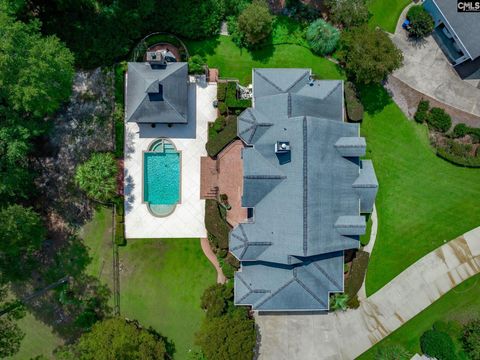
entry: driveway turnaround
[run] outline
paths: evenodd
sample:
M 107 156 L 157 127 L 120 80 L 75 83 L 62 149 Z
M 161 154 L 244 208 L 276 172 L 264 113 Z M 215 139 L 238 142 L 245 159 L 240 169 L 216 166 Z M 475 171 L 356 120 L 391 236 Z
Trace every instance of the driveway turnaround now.
M 291 360 L 296 359 L 354 359 L 426 308 L 447 292 L 468 278 L 480 272 L 480 226 L 433 251 L 412 265 L 377 292 L 362 302 L 359 308 L 343 312 L 298 314 L 256 315 L 256 322 L 259 327 L 261 342 L 259 353 L 259 359 Z
M 406 32 L 401 26 L 408 8 L 407 6 L 400 18 L 395 32 L 392 36 L 392 40 L 398 48 L 402 51 L 404 58 L 403 66 L 391 75 L 402 81 L 414 89 L 452 107 L 480 116 L 480 90 L 477 82 L 462 80 L 456 72 L 432 36 L 426 37 L 423 41 L 415 42 L 409 39 Z

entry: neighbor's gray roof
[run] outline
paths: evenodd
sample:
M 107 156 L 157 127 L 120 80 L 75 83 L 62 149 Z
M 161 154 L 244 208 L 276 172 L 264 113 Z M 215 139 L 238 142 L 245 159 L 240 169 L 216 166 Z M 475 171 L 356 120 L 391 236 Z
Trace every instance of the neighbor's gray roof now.
M 477 12 L 463 13 L 457 11 L 457 2 L 454 0 L 434 0 L 434 2 L 441 11 L 448 22 L 462 42 L 472 58 L 474 59 L 480 56 L 480 42 L 479 38 L 480 34 L 480 14 Z
M 188 94 L 188 63 L 173 62 L 163 66 L 151 66 L 148 62 L 143 63 L 129 62 L 128 67 L 126 93 L 126 117 L 128 122 L 151 123 L 187 123 Z
M 366 145 L 365 140 L 359 136 L 359 125 L 343 122 L 343 87 L 341 81 L 309 81 L 310 71 L 306 69 L 254 69 L 254 108 L 245 110 L 238 118 L 238 134 L 248 146 L 243 151 L 244 188 L 242 206 L 254 208 L 254 222 L 241 224 L 230 232 L 230 250 L 242 263 L 242 270 L 237 274 L 235 300 L 236 304 L 252 304 L 254 308 L 266 310 L 328 309 L 328 291 L 343 291 L 343 286 L 333 286 L 330 280 L 337 279 L 337 284 L 341 283 L 343 271 L 343 250 L 358 247 L 358 237 L 366 231 L 365 217 L 360 216 L 360 210 L 371 211 L 378 186 L 371 162 L 362 161 L 358 158 L 365 155 Z M 291 153 L 278 155 L 273 151 L 276 141 L 290 141 Z M 244 299 L 242 282 L 262 290 L 265 296 L 252 295 Z M 266 290 L 274 295 L 275 301 L 266 299 Z M 312 280 L 311 289 L 307 280 L 303 281 L 303 275 Z M 257 285 L 264 276 L 267 284 Z M 320 266 L 324 271 L 309 271 Z M 302 295 L 298 291 L 309 293 L 310 297 Z M 249 297 L 259 297 L 254 302 Z

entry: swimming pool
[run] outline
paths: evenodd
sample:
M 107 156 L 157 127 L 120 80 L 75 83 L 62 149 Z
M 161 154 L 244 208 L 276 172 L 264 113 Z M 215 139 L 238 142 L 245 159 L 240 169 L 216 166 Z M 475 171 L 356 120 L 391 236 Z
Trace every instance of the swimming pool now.
M 180 171 L 181 153 L 177 151 L 173 143 L 167 139 L 157 139 L 149 146 L 149 150 L 144 153 L 143 165 L 144 177 L 143 191 L 144 201 L 148 206 L 151 213 L 156 216 L 166 216 L 172 213 L 175 208 L 176 204 L 180 202 Z

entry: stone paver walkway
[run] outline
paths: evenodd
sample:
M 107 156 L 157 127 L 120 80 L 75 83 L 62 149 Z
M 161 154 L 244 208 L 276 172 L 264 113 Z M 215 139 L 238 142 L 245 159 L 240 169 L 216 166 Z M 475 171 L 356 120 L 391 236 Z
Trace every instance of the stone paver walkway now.
M 480 272 L 480 227 L 479 227 L 447 243 L 423 257 L 404 271 L 376 293 L 363 301 L 358 309 L 325 314 L 314 313 L 293 315 L 289 314 L 263 315 L 256 314 L 256 322 L 260 329 L 261 343 L 259 351 L 259 359 L 291 360 L 298 359 L 354 359 L 433 303 L 444 294 L 468 278 Z
M 217 272 L 217 283 L 222 284 L 224 284 L 227 280 L 221 268 L 217 258 L 213 252 L 213 251 L 210 246 L 209 242 L 207 238 L 201 238 L 200 240 L 202 249 L 205 255 L 209 260 L 215 268 Z

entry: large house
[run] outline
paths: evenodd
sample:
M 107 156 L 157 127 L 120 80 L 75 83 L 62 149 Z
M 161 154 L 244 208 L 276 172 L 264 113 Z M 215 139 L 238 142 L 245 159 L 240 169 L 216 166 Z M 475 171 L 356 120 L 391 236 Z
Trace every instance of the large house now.
M 424 0 L 424 8 L 431 14 L 435 22 L 436 29 L 434 35 L 439 44 L 447 54 L 453 64 L 457 67 L 472 67 L 471 65 L 477 58 L 480 63 L 480 43 L 479 39 L 480 33 L 480 13 L 476 12 L 461 12 L 457 10 L 457 1 L 451 0 Z M 475 69 L 480 68 L 480 64 L 475 63 Z
M 366 220 L 362 213 L 372 212 L 378 184 L 371 161 L 362 159 L 366 151 L 366 140 L 359 136 L 359 125 L 344 122 L 343 95 L 343 81 L 313 80 L 310 69 L 253 69 L 253 107 L 246 110 L 238 117 L 238 135 L 246 145 L 243 154 L 244 180 L 242 206 L 248 208 L 249 220 L 235 227 L 230 233 L 229 250 L 241 261 L 241 268 L 235 275 L 234 303 L 238 305 L 251 305 L 254 310 L 267 311 L 292 311 L 325 310 L 329 309 L 329 293 L 343 292 L 344 250 L 359 248 L 359 236 L 366 232 Z

